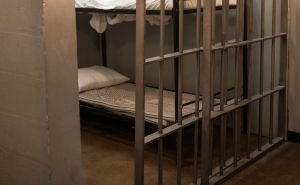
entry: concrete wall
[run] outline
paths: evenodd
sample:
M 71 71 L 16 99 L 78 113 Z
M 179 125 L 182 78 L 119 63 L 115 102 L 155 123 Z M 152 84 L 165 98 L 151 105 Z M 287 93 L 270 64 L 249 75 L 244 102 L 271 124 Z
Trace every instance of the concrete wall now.
M 99 34 L 90 26 L 89 22 L 92 16 L 91 14 L 83 13 L 77 13 L 76 16 L 76 25 L 77 37 L 78 57 L 78 66 L 79 68 L 84 67 L 96 65 L 100 65 L 101 62 L 99 40 Z
M 300 34 L 299 36 L 300 28 L 300 24 L 299 26 L 300 18 L 300 1 L 298 0 L 290 0 L 290 30 L 289 53 L 289 86 L 288 99 L 289 119 L 289 123 L 288 127 L 289 131 L 292 131 L 300 133 L 300 113 L 299 115 L 300 107 L 300 72 L 299 74 L 300 68 L 300 54 L 299 50 L 300 46 Z
M 1 2 L 0 11 L 0 95 L 0 184 L 6 185 L 15 184 L 27 184 L 34 185 L 55 184 L 59 185 L 76 184 L 81 184 L 81 165 L 79 119 L 77 88 L 77 76 L 75 24 L 74 2 L 70 1 L 48 0 L 44 1 L 30 0 L 13 0 Z
M 260 43 L 254 43 L 253 46 L 253 67 L 252 72 L 253 76 L 252 81 L 252 95 L 256 95 L 259 94 L 260 72 Z M 271 40 L 265 41 L 264 56 L 264 91 L 271 89 Z M 254 10 L 253 15 L 253 38 L 260 38 L 261 34 L 260 32 L 261 28 L 261 0 L 254 0 L 253 3 Z M 273 0 L 266 0 L 265 8 L 265 36 L 272 35 L 272 16 Z M 269 125 L 270 117 L 270 96 L 263 99 L 263 135 L 268 136 Z M 279 85 L 279 73 L 280 43 L 280 39 L 275 39 L 275 78 L 274 80 L 275 86 Z M 252 104 L 252 118 L 251 131 L 254 133 L 258 133 L 259 109 L 259 102 L 257 101 Z M 278 93 L 276 93 L 274 97 L 274 114 L 273 118 L 274 124 L 274 136 L 278 135 L 277 134 L 278 122 Z M 277 1 L 276 8 L 276 33 L 280 33 L 280 17 L 281 13 L 280 2 L 282 1 Z

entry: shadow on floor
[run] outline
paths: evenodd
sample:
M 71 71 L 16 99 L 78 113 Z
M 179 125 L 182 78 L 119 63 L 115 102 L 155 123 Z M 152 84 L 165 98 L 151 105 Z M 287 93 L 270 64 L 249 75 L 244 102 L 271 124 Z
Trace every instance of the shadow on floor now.
M 115 185 L 119 184 L 126 185 L 132 185 L 134 177 L 134 125 L 123 122 L 101 117 L 85 116 L 81 116 L 81 123 L 82 150 L 83 172 L 83 176 L 84 184 L 89 185 Z M 182 184 L 191 184 L 193 175 L 194 127 L 188 127 L 183 130 L 182 171 Z M 163 162 L 164 184 L 168 185 L 172 185 L 176 184 L 176 135 L 173 134 L 166 137 L 163 142 L 164 150 Z M 152 185 L 158 183 L 157 172 L 158 157 L 157 154 L 157 141 L 145 147 L 145 185 Z M 219 151 L 220 130 L 218 126 L 214 126 L 214 138 L 212 163 L 213 169 L 219 165 Z M 232 156 L 233 136 L 232 129 L 227 129 L 227 146 L 226 154 L 228 159 Z M 242 134 L 241 139 L 241 158 L 245 157 L 246 145 L 246 135 Z M 251 151 L 257 150 L 257 135 L 251 135 Z M 199 150 L 198 167 L 198 177 L 201 172 L 200 154 Z M 240 184 L 245 182 L 240 179 L 226 183 Z M 156 130 L 151 129 L 146 129 L 146 134 L 150 134 Z M 268 139 L 263 137 L 263 142 L 266 143 Z M 198 138 L 201 139 L 201 134 Z

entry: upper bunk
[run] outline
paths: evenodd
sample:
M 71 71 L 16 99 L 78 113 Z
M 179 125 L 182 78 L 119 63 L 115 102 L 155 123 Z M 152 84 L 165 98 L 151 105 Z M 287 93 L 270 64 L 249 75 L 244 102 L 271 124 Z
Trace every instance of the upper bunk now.
M 134 21 L 136 12 L 136 0 L 75 0 L 75 4 L 76 12 L 85 12 L 94 13 L 90 22 L 91 26 L 99 33 L 103 33 L 106 29 L 108 24 L 112 25 L 120 23 L 124 21 Z M 160 0 L 146 0 L 146 20 L 152 25 L 160 25 Z M 175 13 L 177 16 L 179 12 L 178 9 L 179 5 L 178 0 L 165 0 L 165 23 L 167 23 L 172 17 L 176 17 Z M 184 0 L 184 13 L 187 14 L 192 13 L 196 13 L 197 9 L 197 0 Z M 222 7 L 222 0 L 216 0 L 216 9 L 221 11 Z M 236 0 L 228 0 L 229 6 L 231 9 L 236 7 Z M 177 4 L 174 6 L 172 5 Z
M 75 3 L 75 7 L 77 12 L 84 12 L 105 13 L 118 13 L 131 14 L 135 14 L 136 4 L 136 0 L 76 0 Z M 149 15 L 159 15 L 160 11 L 160 0 L 146 0 L 146 14 Z M 195 13 L 197 8 L 197 0 L 184 0 L 184 5 L 185 13 Z M 165 14 L 168 15 L 172 15 L 172 11 L 174 2 L 180 2 L 177 0 L 165 0 Z M 236 4 L 236 0 L 229 0 L 229 7 L 231 8 L 235 8 Z M 222 0 L 216 0 L 216 5 L 217 9 L 221 9 L 222 4 Z

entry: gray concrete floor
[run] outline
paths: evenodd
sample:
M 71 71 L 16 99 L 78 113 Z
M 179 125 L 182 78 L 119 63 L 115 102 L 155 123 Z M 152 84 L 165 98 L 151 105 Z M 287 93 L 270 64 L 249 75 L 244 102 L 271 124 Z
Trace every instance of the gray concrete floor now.
M 82 116 L 81 121 L 82 152 L 83 168 L 83 180 L 85 185 L 132 185 L 134 177 L 134 130 L 130 124 L 123 122 L 117 122 L 114 120 L 101 118 L 101 123 L 98 118 L 86 117 Z M 300 144 L 285 143 L 277 149 L 270 153 L 260 160 L 225 183 L 226 185 L 237 184 L 300 184 Z M 164 184 L 168 185 L 172 185 L 176 184 L 176 138 L 173 134 L 164 139 L 164 155 L 163 159 L 164 167 Z M 182 184 L 190 184 L 192 181 L 193 167 L 193 128 L 186 128 L 183 133 L 183 149 Z M 157 184 L 157 143 L 153 143 L 145 147 L 145 185 Z M 216 141 L 213 147 L 213 167 L 217 167 L 219 160 L 219 130 L 217 126 L 214 130 L 214 140 Z M 232 157 L 232 132 L 229 128 L 227 135 L 227 158 Z M 251 146 L 252 150 L 256 150 L 257 136 L 251 136 Z M 245 156 L 245 147 L 245 136 L 242 135 L 241 157 Z M 198 164 L 199 168 L 198 174 L 200 175 L 201 171 L 200 160 Z M 154 131 L 146 129 L 146 135 Z M 267 138 L 264 138 L 264 142 L 267 142 Z
M 291 142 L 286 142 L 271 152 L 267 154 L 257 162 L 251 165 L 243 171 L 239 173 L 235 176 L 227 181 L 224 185 L 233 185 L 237 184 L 246 185 L 300 185 L 300 144 L 290 143 Z

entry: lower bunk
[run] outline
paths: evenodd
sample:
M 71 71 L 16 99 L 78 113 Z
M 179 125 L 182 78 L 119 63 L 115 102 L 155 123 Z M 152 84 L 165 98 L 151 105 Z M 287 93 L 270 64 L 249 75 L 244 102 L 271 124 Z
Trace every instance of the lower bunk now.
M 79 94 L 80 105 L 86 108 L 97 109 L 101 109 L 107 112 L 115 114 L 116 116 L 135 117 L 135 84 L 129 83 L 123 83 L 121 84 L 104 88 L 85 91 Z M 145 121 L 152 124 L 158 124 L 158 89 L 150 87 L 145 87 Z M 163 101 L 163 126 L 169 126 L 175 123 L 175 105 L 174 92 L 170 91 L 164 90 Z M 193 115 L 195 111 L 195 95 L 183 93 L 183 105 L 182 114 L 184 119 L 189 117 Z M 199 111 L 203 110 L 202 109 L 202 103 L 200 100 L 199 105 Z M 215 104 L 219 104 L 219 100 L 215 99 Z M 201 96 L 199 98 L 201 101 Z
M 130 79 L 113 70 L 103 66 L 94 66 L 92 67 L 78 69 L 79 98 L 81 110 L 90 112 L 124 121 L 134 122 L 135 114 L 135 84 L 126 82 Z M 157 128 L 158 122 L 158 99 L 159 89 L 151 87 L 145 87 L 145 121 L 149 127 Z M 163 126 L 166 127 L 175 124 L 176 120 L 175 111 L 175 91 L 163 90 Z M 195 112 L 195 98 L 196 100 L 195 94 L 183 93 L 182 98 L 182 112 L 183 120 L 193 119 Z M 220 102 L 218 98 L 214 99 L 215 110 L 217 110 Z M 202 109 L 202 97 L 199 95 L 199 113 Z M 228 106 L 232 101 L 228 101 Z

